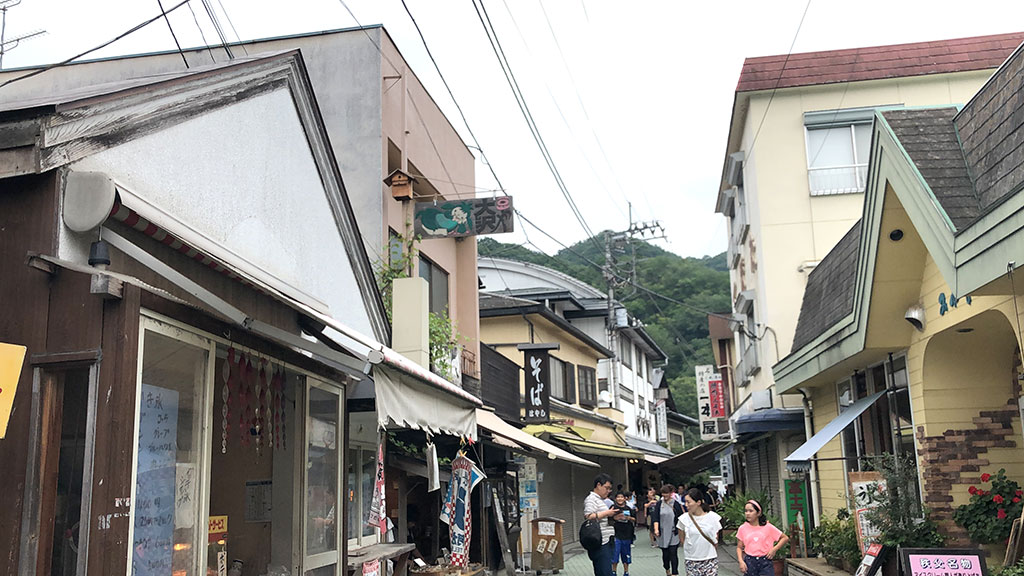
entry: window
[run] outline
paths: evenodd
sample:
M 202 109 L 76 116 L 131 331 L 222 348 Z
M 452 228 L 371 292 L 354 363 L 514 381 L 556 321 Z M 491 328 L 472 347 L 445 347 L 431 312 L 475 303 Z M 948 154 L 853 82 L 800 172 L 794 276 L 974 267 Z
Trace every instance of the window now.
M 873 126 L 874 108 L 836 110 L 804 113 L 809 188 L 811 195 L 826 195 L 864 192 Z
M 448 273 L 426 257 L 421 255 L 419 266 L 419 276 L 427 281 L 429 288 L 429 312 L 437 314 L 447 313 L 449 301 Z
M 620 334 L 618 347 L 619 349 L 619 356 L 620 360 L 624 366 L 631 368 L 633 364 L 632 351 L 632 344 L 630 340 L 624 336 Z
M 673 451 L 682 449 L 684 444 L 683 438 L 682 434 L 677 433 L 673 432 L 669 432 L 669 444 L 668 448 Z
M 369 517 L 370 507 L 372 500 L 376 467 L 376 450 L 369 445 L 350 446 L 348 450 L 347 473 L 348 506 L 347 511 L 348 541 L 351 549 L 377 543 L 378 539 L 375 529 L 364 521 Z
M 566 363 L 554 357 L 549 357 L 550 385 L 550 395 L 560 400 L 566 401 L 568 396 L 567 392 L 565 374 Z
M 593 407 L 597 405 L 596 370 L 592 368 L 584 366 L 578 366 L 579 403 L 584 406 Z
M 837 389 L 840 413 L 844 412 L 856 401 L 888 388 L 890 380 L 895 394 L 882 396 L 842 432 L 842 443 L 848 471 L 859 471 L 865 468 L 865 459 L 886 453 L 914 454 L 914 437 L 905 358 L 893 358 L 891 365 L 887 362 L 875 365 L 839 383 Z

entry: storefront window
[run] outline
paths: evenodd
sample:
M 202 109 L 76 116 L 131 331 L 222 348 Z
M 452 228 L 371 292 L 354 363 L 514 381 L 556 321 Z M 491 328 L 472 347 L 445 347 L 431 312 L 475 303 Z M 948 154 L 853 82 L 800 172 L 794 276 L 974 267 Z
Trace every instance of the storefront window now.
M 305 528 L 305 567 L 310 570 L 318 569 L 330 574 L 336 573 L 340 559 L 341 518 L 342 508 L 340 475 L 342 428 L 342 402 L 338 391 L 321 386 L 310 381 L 307 387 L 307 436 L 305 461 L 306 499 Z M 306 572 L 318 574 L 322 572 Z

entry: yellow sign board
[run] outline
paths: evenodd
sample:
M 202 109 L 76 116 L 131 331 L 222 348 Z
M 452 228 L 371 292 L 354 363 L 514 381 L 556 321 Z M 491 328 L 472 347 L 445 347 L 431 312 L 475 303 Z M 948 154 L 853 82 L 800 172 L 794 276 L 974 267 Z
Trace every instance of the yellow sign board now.
M 209 516 L 208 533 L 211 535 L 227 533 L 228 529 L 228 516 L 225 515 L 221 516 Z
M 26 347 L 12 344 L 0 343 L 0 440 L 5 437 L 17 387 L 19 381 L 26 352 Z

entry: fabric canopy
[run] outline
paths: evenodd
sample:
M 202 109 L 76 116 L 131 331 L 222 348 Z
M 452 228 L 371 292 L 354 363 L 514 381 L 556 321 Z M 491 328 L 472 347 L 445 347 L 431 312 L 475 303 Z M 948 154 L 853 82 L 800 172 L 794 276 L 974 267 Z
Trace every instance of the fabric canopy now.
M 790 471 L 806 471 L 810 469 L 811 463 L 817 453 L 882 396 L 887 392 L 883 390 L 870 396 L 860 399 L 855 402 L 797 449 L 784 459 Z
M 624 458 L 644 458 L 644 453 L 628 447 L 607 444 L 590 441 L 570 439 L 566 438 L 559 438 L 559 441 L 565 442 L 571 450 L 578 453 L 602 456 Z
M 402 371 L 384 364 L 374 366 L 373 373 L 377 412 L 379 425 L 385 427 L 390 425 L 419 430 L 432 433 L 477 439 L 476 406 L 480 401 L 461 400 L 449 395 L 438 394 L 436 389 L 419 379 Z
M 659 470 L 668 470 L 685 475 L 692 475 L 713 467 L 717 459 L 717 454 L 728 447 L 732 443 L 729 441 L 712 441 L 699 445 L 672 457 L 659 464 Z
M 560 459 L 575 464 L 591 467 L 600 467 L 597 464 L 574 455 L 545 441 L 535 437 L 507 423 L 492 412 L 477 408 L 476 413 L 477 425 L 490 431 L 498 437 L 502 437 L 524 447 L 543 452 L 553 459 Z
M 645 461 L 652 464 L 657 465 L 662 463 L 668 459 L 667 457 L 659 456 L 654 455 L 645 453 L 644 456 Z

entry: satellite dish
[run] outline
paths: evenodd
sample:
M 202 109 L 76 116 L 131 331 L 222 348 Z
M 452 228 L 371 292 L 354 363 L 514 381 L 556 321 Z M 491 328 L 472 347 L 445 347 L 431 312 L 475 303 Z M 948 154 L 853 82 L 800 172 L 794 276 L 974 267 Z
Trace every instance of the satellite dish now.
M 81 172 L 71 171 L 66 177 L 62 215 L 65 225 L 74 232 L 83 233 L 92 231 L 99 227 L 109 216 L 116 198 L 116 191 L 114 183 L 105 173 L 97 172 Z
M 609 390 L 604 390 L 599 393 L 599 402 L 610 405 L 612 400 L 612 396 Z

